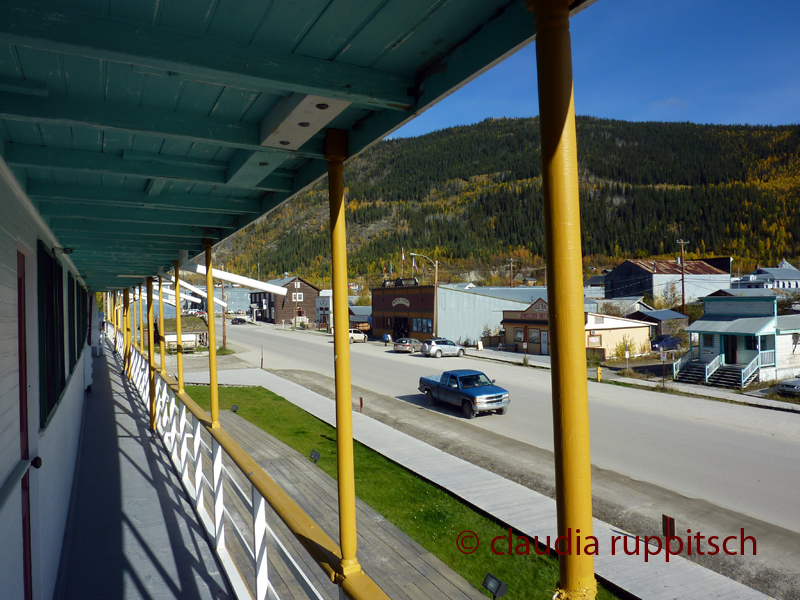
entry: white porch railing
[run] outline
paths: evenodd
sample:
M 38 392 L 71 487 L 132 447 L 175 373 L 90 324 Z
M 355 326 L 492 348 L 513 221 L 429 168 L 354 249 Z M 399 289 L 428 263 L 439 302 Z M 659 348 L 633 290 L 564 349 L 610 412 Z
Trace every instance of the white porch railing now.
M 693 360 L 698 359 L 699 355 L 699 348 L 695 346 L 692 347 L 677 360 L 673 362 L 672 366 L 673 370 L 673 379 L 677 379 L 677 377 L 681 369 Z
M 741 376 L 741 385 L 740 387 L 744 388 L 746 382 L 760 366 L 760 355 L 756 355 L 756 356 L 746 367 L 742 369 Z
M 766 350 L 761 352 L 760 366 L 776 365 L 776 355 L 775 350 Z
M 156 428 L 170 456 L 172 463 L 238 599 L 280 600 L 269 579 L 267 553 L 276 551 L 309 599 L 323 598 L 267 522 L 267 503 L 275 510 L 270 513 L 282 520 L 331 580 L 340 582 L 340 596 L 360 600 L 376 597 L 388 598 L 364 573 L 342 579 L 336 571 L 339 548 L 274 482 L 238 445 L 222 428 L 211 428 L 209 416 L 185 394 L 176 394 L 177 386 L 155 373 Z M 145 357 L 132 346 L 131 351 L 131 379 L 149 413 L 149 366 Z M 234 553 L 229 551 L 226 542 L 226 532 L 233 535 L 250 564 L 237 566 Z M 223 465 L 224 452 L 240 470 L 239 479 Z M 203 454 L 210 459 L 210 477 L 203 473 Z M 254 574 L 254 585 L 249 584 L 242 574 L 251 569 Z M 115 346 L 119 351 L 123 348 L 122 333 L 118 332 Z M 201 438 L 204 430 L 211 435 L 210 445 Z M 247 514 L 242 514 L 236 507 L 237 500 L 246 508 Z M 206 507 L 203 496 L 208 491 L 212 506 Z M 239 481 L 249 481 L 250 490 L 243 489 Z M 108 326 L 109 336 L 114 331 Z M 234 493 L 225 494 L 226 488 Z
M 725 363 L 725 355 L 722 353 L 717 356 L 710 362 L 705 364 L 705 382 L 707 383 L 711 375 L 721 366 Z

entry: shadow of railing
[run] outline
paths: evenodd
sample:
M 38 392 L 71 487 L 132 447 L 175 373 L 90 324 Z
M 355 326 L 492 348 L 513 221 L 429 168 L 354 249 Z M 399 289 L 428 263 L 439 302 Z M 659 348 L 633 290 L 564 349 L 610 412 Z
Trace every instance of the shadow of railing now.
M 209 416 L 184 392 L 179 392 L 176 380 L 154 371 L 150 380 L 151 367 L 135 347 L 130 347 L 130 386 L 137 393 L 143 423 L 150 423 L 150 411 L 154 410 L 156 431 L 162 442 L 167 461 L 176 472 L 230 584 L 236 598 L 277 598 L 278 594 L 269 578 L 267 555 L 273 552 L 280 557 L 294 579 L 294 587 L 311 599 L 330 595 L 329 590 L 318 590 L 300 565 L 309 561 L 296 558 L 286 547 L 268 524 L 266 514 L 268 507 L 290 532 L 309 556 L 322 570 L 326 580 L 337 584 L 344 596 L 353 600 L 389 599 L 387 595 L 362 571 L 344 576 L 341 567 L 341 552 L 339 547 L 264 471 L 222 427 L 212 427 Z M 124 343 L 118 331 L 116 348 L 123 351 Z M 151 408 L 150 385 L 154 385 L 153 404 Z

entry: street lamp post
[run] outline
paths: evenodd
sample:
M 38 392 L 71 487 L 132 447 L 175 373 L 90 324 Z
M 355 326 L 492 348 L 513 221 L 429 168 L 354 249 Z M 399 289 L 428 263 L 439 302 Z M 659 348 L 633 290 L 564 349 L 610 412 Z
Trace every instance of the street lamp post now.
M 433 321 L 432 325 L 434 338 L 438 335 L 438 331 L 437 327 L 438 323 L 438 260 L 435 261 L 424 255 L 416 253 L 410 253 L 411 256 L 417 256 L 426 259 L 434 265 L 434 300 Z

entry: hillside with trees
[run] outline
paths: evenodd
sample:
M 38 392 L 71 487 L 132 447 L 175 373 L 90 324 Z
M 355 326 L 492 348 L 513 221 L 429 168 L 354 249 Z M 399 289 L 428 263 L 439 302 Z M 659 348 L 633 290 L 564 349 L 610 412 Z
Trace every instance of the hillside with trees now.
M 689 240 L 688 257 L 732 255 L 743 272 L 757 264 L 774 264 L 783 257 L 791 259 L 800 256 L 800 127 L 713 126 L 684 123 L 636 123 L 579 116 L 577 123 L 583 253 L 585 265 L 614 265 L 629 257 L 674 256 L 678 251 L 677 238 Z M 349 264 L 351 276 L 375 285 L 382 279 L 384 267 L 399 273 L 401 248 L 406 250 L 405 275 L 410 275 L 411 251 L 444 261 L 440 273 L 445 281 L 475 271 L 498 283 L 498 269 L 515 257 L 525 272 L 543 266 L 545 253 L 539 121 L 534 119 L 491 119 L 474 125 L 446 129 L 415 138 L 383 141 L 349 162 L 345 169 Z M 262 280 L 288 272 L 327 286 L 330 279 L 330 233 L 328 221 L 327 185 L 324 181 L 229 239 L 219 251 L 227 269 L 255 278 L 260 263 Z

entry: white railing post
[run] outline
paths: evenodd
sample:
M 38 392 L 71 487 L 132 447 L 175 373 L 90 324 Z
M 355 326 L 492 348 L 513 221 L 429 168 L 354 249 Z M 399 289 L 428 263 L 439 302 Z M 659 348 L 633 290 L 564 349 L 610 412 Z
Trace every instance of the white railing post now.
M 194 478 L 195 506 L 199 514 L 204 505 L 203 486 L 203 473 L 202 438 L 201 439 L 202 423 L 196 416 L 193 416 L 193 426 L 192 430 L 193 434 L 192 460 L 194 468 Z
M 268 554 L 267 544 L 265 500 L 261 494 L 255 487 L 251 485 L 252 511 L 254 540 L 253 549 L 253 553 L 255 580 L 255 600 L 266 600 L 269 585 L 267 553 Z
M 177 443 L 177 414 L 176 399 L 172 390 L 167 385 L 168 395 L 168 412 L 169 410 L 168 419 L 169 440 L 168 450 L 170 451 L 173 462 L 176 466 L 179 465 L 179 447 Z
M 187 429 L 186 406 L 180 401 L 178 424 L 178 438 L 180 441 L 180 446 L 178 452 L 178 458 L 180 469 L 180 476 L 184 486 L 189 487 L 188 476 L 188 465 L 187 456 L 188 452 L 187 433 Z
M 212 439 L 212 470 L 213 476 L 214 526 L 215 540 L 214 538 L 215 549 L 218 551 L 225 548 L 224 529 L 224 507 L 223 468 L 222 461 L 223 449 L 216 439 Z

